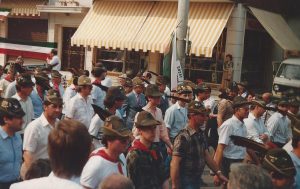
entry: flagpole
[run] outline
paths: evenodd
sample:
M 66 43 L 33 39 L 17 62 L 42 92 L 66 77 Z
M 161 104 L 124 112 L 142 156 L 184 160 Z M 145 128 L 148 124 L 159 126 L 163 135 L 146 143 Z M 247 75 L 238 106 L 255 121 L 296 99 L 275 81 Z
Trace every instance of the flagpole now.
M 178 0 L 178 17 L 177 15 L 178 24 L 176 29 L 177 39 L 177 58 L 180 62 L 183 73 L 184 74 L 185 63 L 186 53 L 185 54 L 186 46 L 186 40 L 188 24 L 188 18 L 189 10 L 190 0 Z

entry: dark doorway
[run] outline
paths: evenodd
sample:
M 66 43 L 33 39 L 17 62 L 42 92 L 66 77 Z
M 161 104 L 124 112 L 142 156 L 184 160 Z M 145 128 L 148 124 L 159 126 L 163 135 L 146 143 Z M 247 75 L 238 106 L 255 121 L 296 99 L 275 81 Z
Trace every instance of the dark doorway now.
M 85 69 L 84 68 L 85 53 L 85 49 L 83 46 L 77 47 L 79 46 L 71 46 L 71 38 L 75 32 L 76 32 L 77 28 L 69 27 L 64 27 L 63 30 L 63 38 L 62 57 L 62 70 L 66 70 L 69 68 Z

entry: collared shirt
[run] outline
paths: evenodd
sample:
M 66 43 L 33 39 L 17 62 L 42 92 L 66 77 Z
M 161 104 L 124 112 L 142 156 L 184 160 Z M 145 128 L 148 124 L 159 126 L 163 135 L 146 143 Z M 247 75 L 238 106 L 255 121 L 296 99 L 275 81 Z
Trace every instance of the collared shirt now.
M 271 140 L 274 142 L 282 143 L 284 144 L 288 142 L 290 133 L 289 126 L 288 128 L 289 122 L 287 116 L 283 116 L 281 113 L 277 112 L 276 112 L 268 119 L 267 123 L 267 127 L 270 133 Z
M 276 112 L 270 110 L 266 110 L 263 115 L 262 118 L 264 124 L 266 124 L 268 119 Z M 266 107 L 270 107 L 275 108 L 276 106 L 276 104 L 273 104 L 271 101 L 270 103 L 266 105 Z
M 1 125 L 0 127 L 0 183 L 5 183 L 15 181 L 19 179 L 20 173 L 20 169 L 22 161 L 22 142 L 20 134 L 16 133 L 12 136 L 8 136 L 6 132 L 3 129 Z
M 300 159 L 299 157 L 295 155 L 293 151 L 290 151 L 288 152 L 291 158 L 296 169 L 295 184 L 295 185 L 294 189 L 300 189 Z
M 49 63 L 51 65 L 58 64 L 51 69 L 54 70 L 60 71 L 61 69 L 61 62 L 58 56 L 57 55 L 53 56 Z
M 46 118 L 44 114 L 41 115 L 41 116 L 30 123 L 25 130 L 24 134 L 23 149 L 24 150 L 31 152 L 34 158 L 34 160 L 41 159 L 46 159 L 49 157 L 47 151 L 48 140 L 48 136 L 51 131 L 54 127 L 54 125 L 50 125 Z
M 176 156 L 178 156 L 182 158 L 182 160 L 180 164 L 180 176 L 183 177 L 188 178 L 192 180 L 201 178 L 205 165 L 205 151 L 208 147 L 206 138 L 204 132 L 201 131 L 197 132 L 194 129 L 187 125 L 184 129 L 182 129 L 176 137 L 174 141 L 173 154 L 171 155 Z
M 63 100 L 64 105 L 63 108 L 62 113 L 65 114 L 66 112 L 67 106 L 71 98 L 75 96 L 77 94 L 76 89 L 74 84 L 71 84 L 71 85 L 67 87 L 64 93 Z
M 104 91 L 99 87 L 95 85 L 94 84 L 91 92 L 91 97 L 93 101 L 93 105 L 94 104 L 103 108 L 104 108 L 104 101 L 106 94 L 106 92 Z
M 12 189 L 35 189 L 39 188 L 48 189 L 54 189 L 52 188 L 59 189 L 82 189 L 84 188 L 70 179 L 66 179 L 60 178 L 53 174 L 51 174 L 47 177 L 44 177 L 36 179 L 28 180 L 14 184 L 9 188 Z
M 226 146 L 223 152 L 223 157 L 225 157 L 231 159 L 244 159 L 246 154 L 246 148 L 244 147 L 238 146 L 234 144 L 230 137 L 232 135 L 240 136 L 242 137 L 246 137 L 247 135 L 247 130 L 243 122 L 241 122 L 234 114 L 231 119 L 226 120 L 218 129 L 219 139 L 218 143 L 221 144 L 225 144 Z
M 261 134 L 265 134 L 269 136 L 271 135 L 269 133 L 261 118 L 257 118 L 250 112 L 248 116 L 248 118 L 244 119 L 244 122 L 247 129 L 247 138 L 248 138 L 260 143 L 264 143 L 263 142 L 259 137 Z
M 24 132 L 24 131 L 27 126 L 34 118 L 34 113 L 32 101 L 30 97 L 26 97 L 28 98 L 26 100 L 22 99 L 21 98 L 18 94 L 17 92 L 12 98 L 13 98 L 17 99 L 20 103 L 22 108 L 25 113 L 25 115 L 23 117 L 23 122 L 24 120 L 22 127 L 22 131 L 20 132 Z
M 92 100 L 90 96 L 88 96 L 86 100 L 79 94 L 81 93 L 77 93 L 70 101 L 67 107 L 66 113 L 66 117 L 75 119 L 76 120 L 82 123 L 88 128 L 89 128 L 94 112 L 92 105 Z
M 12 82 L 7 86 L 4 96 L 4 98 L 10 98 L 14 95 L 16 94 L 16 80 Z
M 6 80 L 7 79 L 1 79 L 0 82 L 0 93 L 1 91 L 0 96 L 4 98 L 7 87 L 11 82 Z
M 31 98 L 34 109 L 33 108 L 34 112 L 34 119 L 36 119 L 41 116 L 44 110 L 43 109 L 43 99 L 41 99 L 41 98 L 38 94 L 37 89 L 36 91 L 36 87 L 35 86 L 32 92 L 31 91 L 30 98 Z
M 164 120 L 166 127 L 170 129 L 170 137 L 173 138 L 179 133 L 179 131 L 183 129 L 187 123 L 188 120 L 187 115 L 187 110 L 185 107 L 181 107 L 178 102 L 177 102 L 167 109 Z
M 169 136 L 168 135 L 168 131 L 165 125 L 163 118 L 162 113 L 160 109 L 156 107 L 155 110 L 151 109 L 149 104 L 148 104 L 142 109 L 144 110 L 152 114 L 152 115 L 155 119 L 156 120 L 160 122 L 161 124 L 156 127 L 155 133 L 155 137 L 153 142 L 160 142 L 160 140 L 164 141 L 165 142 L 170 142 Z M 134 124 L 133 129 L 133 135 L 136 137 L 134 138 L 139 138 L 139 134 L 136 128 L 135 124 Z M 139 113 L 137 113 L 135 117 L 135 118 L 134 122 L 138 121 L 137 120 L 137 117 Z

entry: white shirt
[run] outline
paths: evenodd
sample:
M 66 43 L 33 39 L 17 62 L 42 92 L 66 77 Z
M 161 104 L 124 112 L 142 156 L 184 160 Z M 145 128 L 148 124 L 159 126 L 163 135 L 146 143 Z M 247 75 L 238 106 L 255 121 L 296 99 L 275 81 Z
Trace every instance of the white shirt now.
M 83 189 L 83 187 L 70 180 L 66 179 L 63 179 L 58 177 L 53 174 L 51 174 L 47 177 L 44 177 L 36 179 L 29 180 L 21 182 L 11 185 L 10 189 L 53 189 Z
M 52 70 L 55 70 L 60 71 L 61 69 L 61 62 L 58 56 L 56 55 L 54 56 L 53 56 L 51 60 L 49 62 L 50 65 L 55 65 L 53 64 L 59 63 L 57 65 L 52 68 Z
M 97 188 L 100 183 L 107 177 L 113 174 L 120 174 L 120 173 L 118 169 L 118 163 L 112 162 L 103 158 L 100 156 L 92 156 L 88 161 L 83 169 L 81 176 L 80 182 L 82 186 L 88 187 L 93 189 Z M 125 177 L 126 175 L 127 177 L 126 162 L 125 156 L 122 153 L 119 158 L 122 162 L 121 164 L 122 166 L 122 171 Z M 101 150 L 105 148 L 101 148 L 96 150 L 92 153 L 95 153 L 100 150 Z
M 0 93 L 2 98 L 4 98 L 7 87 L 11 82 L 10 82 L 5 79 L 1 79 L 0 82 Z
M 27 97 L 27 99 L 25 101 L 22 99 L 21 98 L 18 94 L 18 93 L 11 97 L 17 99 L 20 103 L 22 108 L 25 113 L 25 115 L 23 117 L 23 121 L 24 121 L 22 126 L 22 130 L 21 133 L 23 133 L 28 124 L 34 119 L 34 113 L 32 101 L 30 97 Z
M 69 86 L 68 86 L 65 91 L 64 93 L 63 100 L 64 105 L 63 108 L 62 113 L 64 114 L 66 113 L 66 109 L 69 102 L 71 98 L 75 96 L 77 93 L 75 89 L 75 85 L 73 84 Z
M 23 150 L 26 150 L 32 153 L 34 160 L 41 159 L 45 159 L 49 158 L 47 151 L 48 140 L 48 136 L 51 131 L 51 130 L 55 127 L 50 125 L 43 113 L 40 117 L 30 123 L 25 130 L 24 135 L 23 146 Z
M 12 82 L 7 86 L 4 96 L 4 98 L 10 98 L 14 95 L 16 94 L 16 80 Z
M 81 93 L 77 93 L 74 97 L 72 97 L 67 107 L 66 112 L 66 117 L 74 119 L 82 123 L 88 128 L 89 128 L 94 112 L 92 105 L 92 100 L 90 96 L 87 97 L 87 100 L 84 99 L 80 94 Z
M 246 148 L 240 146 L 234 145 L 233 141 L 230 138 L 231 135 L 233 135 L 245 137 L 247 136 L 247 131 L 245 126 L 243 122 L 241 122 L 234 114 L 231 119 L 226 120 L 218 129 L 219 139 L 218 143 L 221 144 L 225 144 L 226 146 L 223 152 L 223 157 L 225 157 L 231 159 L 244 159 L 244 158 L 246 154 Z
M 268 119 L 267 124 L 267 128 L 270 134 L 270 136 L 273 142 L 283 143 L 287 143 L 289 139 L 289 136 L 291 131 L 289 131 L 289 122 L 287 116 L 283 116 L 281 113 L 277 112 L 276 112 Z
M 107 77 L 105 77 L 105 79 L 101 81 L 101 83 L 102 85 L 107 87 L 111 87 L 113 82 L 111 78 Z
M 252 114 L 254 113 L 249 113 L 248 118 L 244 119 L 244 123 L 247 129 L 247 138 L 248 138 L 260 143 L 264 143 L 263 142 L 259 137 L 261 134 L 265 134 L 269 136 L 271 136 L 270 135 L 261 118 L 257 118 Z

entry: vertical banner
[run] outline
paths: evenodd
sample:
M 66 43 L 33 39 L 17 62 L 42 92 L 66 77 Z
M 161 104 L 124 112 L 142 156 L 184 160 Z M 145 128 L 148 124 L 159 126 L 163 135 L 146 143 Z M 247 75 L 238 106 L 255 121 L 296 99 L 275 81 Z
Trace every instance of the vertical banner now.
M 172 45 L 172 51 L 171 68 L 171 89 L 174 89 L 177 85 L 182 83 L 184 79 L 183 72 L 180 62 L 177 58 L 177 39 L 176 32 L 174 32 L 173 40 Z

